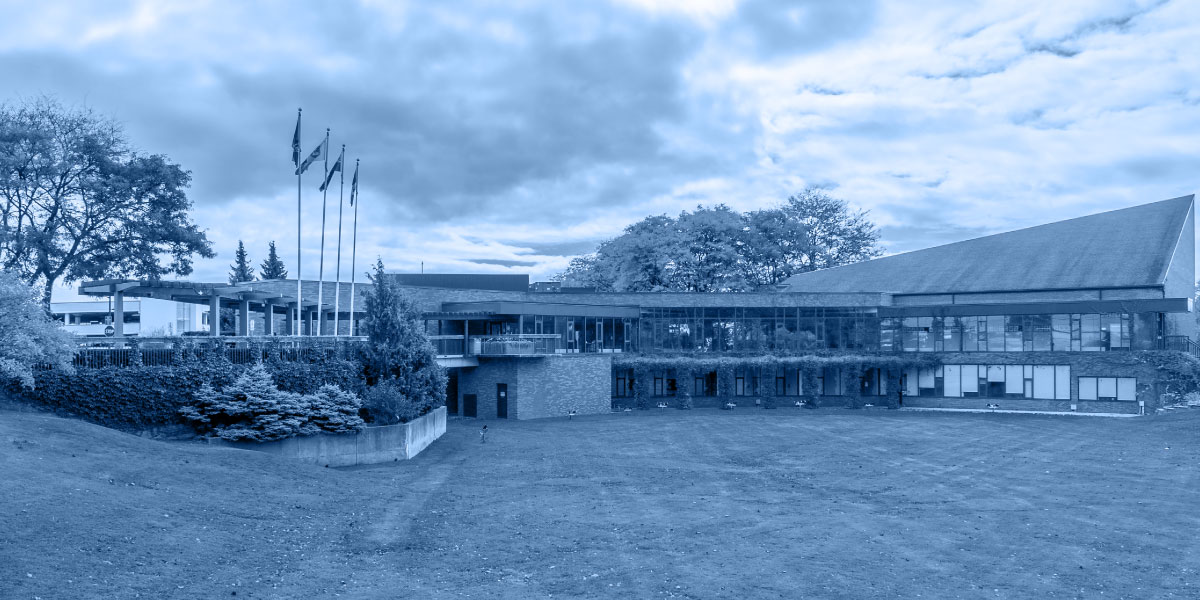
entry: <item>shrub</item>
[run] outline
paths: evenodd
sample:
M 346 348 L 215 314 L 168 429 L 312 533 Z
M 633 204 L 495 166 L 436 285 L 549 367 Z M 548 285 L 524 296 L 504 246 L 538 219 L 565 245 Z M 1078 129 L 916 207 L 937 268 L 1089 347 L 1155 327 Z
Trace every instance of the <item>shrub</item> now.
M 181 409 L 190 404 L 205 384 L 217 390 L 226 389 L 248 368 L 210 355 L 197 359 L 194 350 L 180 346 L 177 353 L 188 358 L 180 364 L 161 366 L 78 368 L 71 372 L 56 368 L 36 372 L 36 385 L 33 390 L 10 384 L 12 394 L 26 401 L 79 416 L 93 422 L 120 429 L 135 430 L 180 422 Z M 269 361 L 263 365 L 283 391 L 314 395 L 324 384 L 331 384 L 348 391 L 358 393 L 365 391 L 359 365 L 353 361 L 330 360 L 309 363 Z
M 684 366 L 676 370 L 676 387 L 678 407 L 682 409 L 689 409 L 693 408 L 692 391 L 694 384 L 694 380 L 693 373 L 690 366 Z
M 180 409 L 180 414 L 202 433 L 212 433 L 226 440 L 262 442 L 282 439 L 298 435 L 310 435 L 324 431 L 342 433 L 359 430 L 364 425 L 357 413 L 360 404 L 357 397 L 334 386 L 324 385 L 316 394 L 304 395 L 279 389 L 265 367 L 260 364 L 247 369 L 232 383 L 219 392 L 207 383 L 201 385 L 194 395 L 192 403 Z
M 380 382 L 368 389 L 363 404 L 363 408 L 371 422 L 378 425 L 389 425 L 406 422 L 422 415 L 421 407 L 403 393 L 401 384 L 395 380 L 389 379 Z
M 70 372 L 74 342 L 72 335 L 63 330 L 57 322 L 49 317 L 37 299 L 37 292 L 9 272 L 0 270 L 0 343 L 0 377 L 18 382 L 23 388 L 32 389 L 36 386 L 35 367 L 40 365 L 49 366 Z

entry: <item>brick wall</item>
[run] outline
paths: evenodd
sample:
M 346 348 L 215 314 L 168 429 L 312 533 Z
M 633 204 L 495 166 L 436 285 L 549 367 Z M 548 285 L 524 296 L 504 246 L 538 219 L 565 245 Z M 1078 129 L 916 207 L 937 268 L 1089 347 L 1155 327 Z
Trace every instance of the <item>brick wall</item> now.
M 507 384 L 508 419 L 526 419 L 565 416 L 573 409 L 578 415 L 606 413 L 610 411 L 610 381 L 612 366 L 611 356 L 602 354 L 581 354 L 577 355 L 555 355 L 542 357 L 482 358 L 478 367 L 461 368 L 458 373 L 458 403 L 460 416 L 463 408 L 462 396 L 466 394 L 477 394 L 477 417 L 481 419 L 497 419 L 497 384 Z

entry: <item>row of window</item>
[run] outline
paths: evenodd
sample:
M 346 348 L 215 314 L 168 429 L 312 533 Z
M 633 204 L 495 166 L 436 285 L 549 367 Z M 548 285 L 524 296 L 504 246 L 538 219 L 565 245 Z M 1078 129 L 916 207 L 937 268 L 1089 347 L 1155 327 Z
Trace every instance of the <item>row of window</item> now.
M 934 368 L 914 368 L 905 370 L 901 383 L 905 395 L 956 398 L 1015 398 L 1061 400 L 1071 400 L 1071 374 L 1069 365 L 945 365 Z M 1114 377 L 1078 377 L 1078 400 L 1136 401 L 1136 378 Z M 755 369 L 740 369 L 735 372 L 733 391 L 734 396 L 758 396 L 761 384 L 771 381 L 772 372 L 761 373 Z M 775 396 L 799 396 L 803 394 L 803 373 L 798 369 L 781 369 L 774 374 Z M 825 368 L 816 377 L 817 395 L 844 396 L 845 379 L 838 368 Z M 680 384 L 672 370 L 652 373 L 652 396 L 676 396 Z M 868 369 L 861 379 L 861 396 L 886 396 L 886 381 L 878 369 Z M 692 377 L 692 396 L 717 396 L 717 373 L 712 371 Z M 615 369 L 612 396 L 633 397 L 634 378 L 631 369 Z
M 1044 351 L 1097 351 L 1130 349 L 1133 333 L 1133 316 L 1128 313 L 1101 313 L 1095 314 L 1007 315 L 952 317 L 913 317 L 881 319 L 880 349 L 885 351 L 928 352 L 986 351 L 999 352 Z

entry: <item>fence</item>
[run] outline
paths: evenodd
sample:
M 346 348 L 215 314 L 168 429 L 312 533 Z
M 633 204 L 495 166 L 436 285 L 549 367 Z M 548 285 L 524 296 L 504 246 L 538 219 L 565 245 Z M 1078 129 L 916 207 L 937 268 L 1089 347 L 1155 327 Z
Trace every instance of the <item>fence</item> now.
M 1165 350 L 1177 351 L 1190 353 L 1195 356 L 1200 356 L 1200 345 L 1187 336 L 1172 335 L 1170 336 L 1164 336 L 1160 343 L 1160 349 Z
M 96 368 L 111 367 L 126 367 L 137 364 L 156 366 L 173 365 L 215 354 L 222 355 L 235 364 L 248 364 L 273 358 L 295 362 L 309 362 L 322 358 L 351 356 L 355 346 L 367 338 L 342 336 L 325 338 L 278 339 L 257 337 L 227 337 L 207 339 L 173 338 L 142 338 L 134 340 L 93 342 L 76 350 L 72 363 L 78 367 Z

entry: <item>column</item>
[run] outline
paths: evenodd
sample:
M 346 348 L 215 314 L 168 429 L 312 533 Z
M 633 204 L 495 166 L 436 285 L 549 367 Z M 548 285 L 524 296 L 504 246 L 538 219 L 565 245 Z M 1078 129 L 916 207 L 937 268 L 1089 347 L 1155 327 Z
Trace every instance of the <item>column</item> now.
M 273 317 L 274 315 L 273 306 L 269 303 L 264 303 L 263 307 L 264 325 L 263 334 L 267 336 L 274 335 L 274 321 Z
M 214 294 L 209 301 L 210 315 L 209 324 L 209 335 L 212 337 L 219 337 L 220 333 L 220 297 Z
M 238 318 L 237 333 L 240 336 L 249 336 L 249 317 L 250 301 L 245 299 L 240 301 Z
M 308 334 L 311 336 L 319 335 L 319 330 L 315 329 L 317 323 L 316 316 L 318 311 L 314 310 L 307 311 L 307 315 L 306 315 L 308 326 Z
M 119 338 L 124 337 L 124 329 L 123 325 L 124 309 L 123 305 L 124 297 L 121 291 L 114 292 L 114 318 L 113 316 L 114 337 Z

